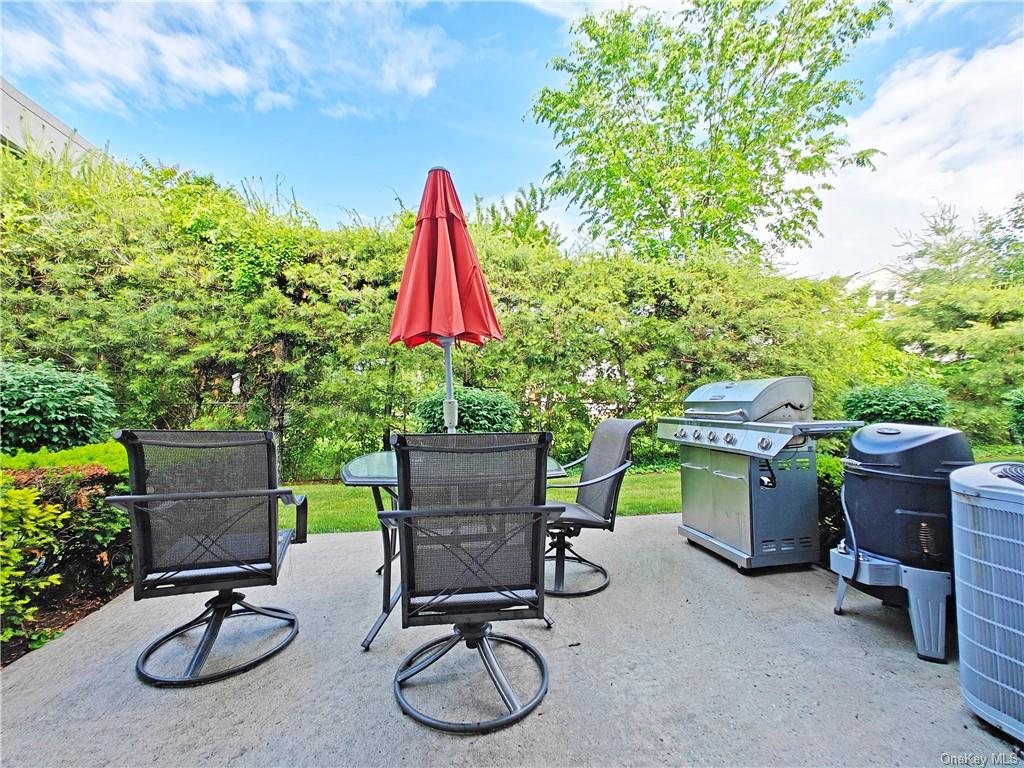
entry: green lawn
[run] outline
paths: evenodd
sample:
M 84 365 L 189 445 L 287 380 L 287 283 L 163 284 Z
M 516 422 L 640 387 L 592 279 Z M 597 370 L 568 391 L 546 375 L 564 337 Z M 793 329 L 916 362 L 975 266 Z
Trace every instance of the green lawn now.
M 362 531 L 377 530 L 376 514 L 371 491 L 367 488 L 352 488 L 339 484 L 291 485 L 297 493 L 307 494 L 309 502 L 309 532 L 316 533 Z M 678 472 L 660 472 L 662 473 L 627 474 L 620 496 L 619 515 L 637 515 L 678 511 L 680 507 Z M 548 494 L 551 501 L 573 499 L 575 491 L 553 491 Z M 282 526 L 292 526 L 293 516 L 288 508 L 282 508 Z
M 377 531 L 377 519 L 370 488 L 350 488 L 341 484 L 322 483 L 292 486 L 296 492 L 306 494 L 309 500 L 309 532 L 316 533 L 361 531 Z M 618 512 L 622 515 L 637 515 L 676 512 L 680 510 L 679 474 L 676 470 L 650 473 L 628 473 L 621 492 Z M 979 462 L 1012 460 L 1024 461 L 1019 446 L 1009 445 L 975 446 L 975 460 Z M 572 500 L 574 491 L 553 491 L 548 494 L 551 501 Z M 288 526 L 293 525 L 293 516 L 288 508 L 283 508 L 281 525 Z M 568 480 L 557 480 L 553 482 L 568 482 Z

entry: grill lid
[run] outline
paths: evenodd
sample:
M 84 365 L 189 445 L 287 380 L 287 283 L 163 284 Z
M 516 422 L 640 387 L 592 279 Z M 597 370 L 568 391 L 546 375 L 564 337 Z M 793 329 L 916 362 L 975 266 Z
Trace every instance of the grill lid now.
M 803 375 L 753 380 L 710 383 L 697 388 L 686 398 L 684 415 L 689 418 L 713 418 L 740 421 L 775 421 L 779 422 L 808 421 L 813 420 L 812 411 L 813 390 L 811 380 Z
M 864 427 L 852 435 L 847 459 L 843 461 L 846 470 L 862 474 L 880 474 L 910 476 L 948 481 L 949 473 L 961 467 L 973 464 L 973 454 L 965 435 L 958 430 L 942 427 L 895 423 L 880 423 Z
M 1024 486 L 1015 478 L 1024 473 L 1024 463 L 1014 462 L 998 462 L 975 465 L 958 469 L 951 475 L 950 482 L 952 491 L 969 496 L 1005 502 L 1016 505 L 1019 513 L 1024 514 Z

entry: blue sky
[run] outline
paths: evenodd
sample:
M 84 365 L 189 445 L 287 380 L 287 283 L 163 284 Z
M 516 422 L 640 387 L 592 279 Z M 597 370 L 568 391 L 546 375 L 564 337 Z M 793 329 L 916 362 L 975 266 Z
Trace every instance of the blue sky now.
M 396 197 L 415 208 L 427 169 L 437 164 L 450 168 L 465 205 L 477 194 L 490 201 L 539 181 L 559 154 L 549 133 L 526 115 L 539 88 L 558 82 L 547 62 L 568 49 L 571 19 L 601 3 L 535 1 L 523 3 L 219 4 L 142 3 L 119 5 L 3 3 L 3 75 L 94 143 L 132 160 L 142 156 L 207 173 L 230 185 L 251 178 L 271 190 L 277 178 L 327 228 L 356 212 L 371 219 L 396 210 Z M 860 47 L 845 73 L 863 79 L 866 99 L 850 111 L 849 135 L 854 144 L 886 150 L 877 173 L 840 172 L 822 215 L 823 236 L 813 247 L 786 256 L 793 270 L 803 273 L 847 273 L 892 260 L 898 230 L 914 229 L 939 200 L 955 204 L 968 219 L 980 209 L 1003 210 L 1023 184 L 1022 144 L 1024 59 L 1020 2 L 898 2 L 894 26 Z M 567 229 L 578 219 L 559 205 L 550 216 Z

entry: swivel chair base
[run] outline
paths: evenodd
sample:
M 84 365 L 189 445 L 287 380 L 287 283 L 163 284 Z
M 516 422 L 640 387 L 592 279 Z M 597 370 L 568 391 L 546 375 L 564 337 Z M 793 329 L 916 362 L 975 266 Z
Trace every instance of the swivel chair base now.
M 157 687 L 188 687 L 202 685 L 245 672 L 257 666 L 283 650 L 298 634 L 298 619 L 292 612 L 279 608 L 254 606 L 244 601 L 244 595 L 230 590 L 223 590 L 206 603 L 206 610 L 193 620 L 162 635 L 147 646 L 137 659 L 136 672 L 141 681 Z M 224 619 L 246 615 L 259 615 L 285 622 L 291 626 L 290 633 L 272 648 L 259 656 L 228 668 L 203 675 L 202 670 L 219 635 Z M 174 639 L 205 624 L 206 629 L 182 677 L 161 676 L 147 671 L 146 664 L 155 652 Z
M 553 539 L 545 553 L 545 561 L 554 562 L 554 573 L 553 586 L 545 589 L 545 594 L 550 596 L 571 598 L 591 595 L 606 589 L 610 582 L 610 576 L 604 567 L 585 558 L 578 554 L 567 539 L 580 533 L 580 528 L 554 529 L 549 528 L 549 533 Z M 565 565 L 566 561 L 586 566 L 592 571 L 601 575 L 602 579 L 601 583 L 594 587 L 580 590 L 565 590 Z
M 486 733 L 509 726 L 521 720 L 538 706 L 548 691 L 548 669 L 545 659 L 535 647 L 521 639 L 491 631 L 491 624 L 456 624 L 453 634 L 429 642 L 416 649 L 403 660 L 394 678 L 394 692 L 403 713 L 423 724 L 439 730 L 457 733 Z M 468 648 L 477 650 L 490 678 L 509 713 L 501 717 L 490 720 L 474 722 L 457 722 L 440 720 L 422 712 L 410 704 L 402 688 L 408 681 L 432 665 L 461 643 L 465 643 Z M 524 704 L 510 684 L 493 653 L 492 642 L 504 643 L 520 649 L 530 656 L 541 672 L 540 686 L 533 696 Z

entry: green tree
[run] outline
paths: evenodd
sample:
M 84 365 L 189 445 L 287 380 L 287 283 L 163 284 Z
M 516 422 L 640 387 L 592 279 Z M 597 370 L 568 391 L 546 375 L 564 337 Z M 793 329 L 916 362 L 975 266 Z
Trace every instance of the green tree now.
M 564 241 L 556 226 L 544 220 L 541 215 L 549 209 L 549 196 L 546 191 L 531 184 L 528 188 L 518 190 L 510 205 L 503 197 L 498 203 L 484 207 L 479 196 L 476 201 L 475 224 L 489 228 L 494 233 L 503 235 L 519 243 L 560 246 Z
M 836 76 L 854 48 L 890 13 L 888 1 L 861 3 L 854 0 L 696 0 L 670 22 L 659 15 L 628 9 L 583 17 L 574 27 L 577 37 L 568 56 L 555 58 L 550 66 L 566 76 L 565 86 L 542 89 L 532 110 L 536 121 L 549 125 L 567 157 L 555 163 L 548 177 L 551 193 L 566 196 L 582 208 L 591 232 L 628 246 L 639 256 L 689 256 L 710 242 L 752 252 L 763 246 L 803 245 L 816 232 L 821 193 L 835 169 L 847 165 L 870 166 L 875 149 L 851 149 L 839 130 L 846 123 L 841 110 L 860 98 L 859 81 Z
M 903 245 L 910 250 L 904 260 L 908 270 L 904 278 L 909 300 L 894 308 L 890 329 L 895 342 L 936 365 L 945 387 L 955 399 L 968 403 L 1003 408 L 1003 397 L 1024 379 L 1024 195 L 1019 195 L 1013 207 L 1003 216 L 981 215 L 973 229 L 964 229 L 952 208 L 943 205 L 935 214 L 927 216 L 924 232 L 907 238 Z

